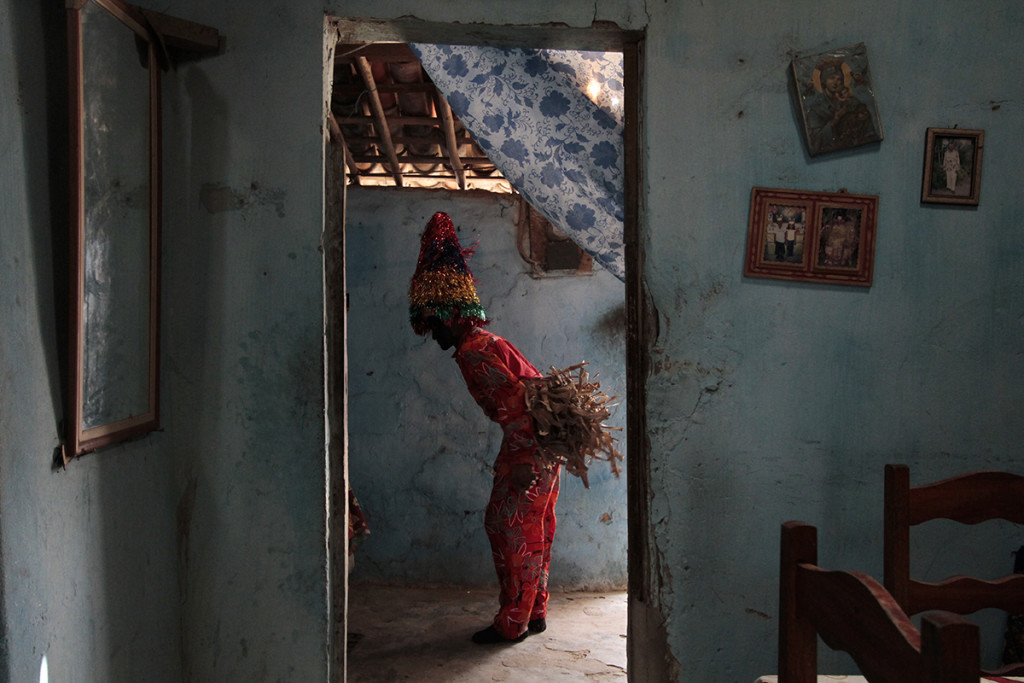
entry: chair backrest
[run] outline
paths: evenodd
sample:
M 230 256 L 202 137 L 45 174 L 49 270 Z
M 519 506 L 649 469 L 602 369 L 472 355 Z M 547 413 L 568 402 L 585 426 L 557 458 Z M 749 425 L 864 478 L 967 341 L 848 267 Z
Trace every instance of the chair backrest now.
M 1014 614 L 1024 613 L 1024 574 L 1009 574 L 994 581 L 960 575 L 933 582 L 918 580 L 910 577 L 910 528 L 931 520 L 946 519 L 968 525 L 1001 518 L 1017 524 L 1024 524 L 1024 476 L 1003 472 L 975 471 L 932 483 L 911 486 L 909 468 L 905 465 L 885 465 L 883 584 L 907 614 L 912 615 L 931 610 L 942 610 L 965 615 L 987 608 L 999 608 Z
M 868 575 L 854 571 L 827 570 L 817 565 L 817 529 L 798 520 L 782 524 L 780 559 L 778 683 L 813 683 L 817 682 L 817 650 L 819 637 L 831 648 L 849 653 L 865 677 L 876 683 L 974 683 L 978 681 L 979 639 L 977 626 L 957 615 L 940 611 L 922 616 L 920 632 L 882 585 Z

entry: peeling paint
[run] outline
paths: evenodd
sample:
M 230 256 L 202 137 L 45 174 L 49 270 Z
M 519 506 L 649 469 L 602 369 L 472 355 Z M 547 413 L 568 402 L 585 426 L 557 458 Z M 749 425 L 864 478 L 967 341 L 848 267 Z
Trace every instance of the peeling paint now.
M 595 334 L 599 334 L 609 338 L 616 339 L 621 338 L 624 334 L 626 326 L 626 314 L 625 303 L 610 310 L 600 318 L 594 328 Z
M 217 213 L 226 211 L 237 210 L 243 208 L 245 204 L 244 199 L 229 188 L 222 185 L 204 185 L 200 192 L 200 203 L 211 213 Z
M 245 190 L 237 190 L 223 184 L 204 184 L 200 191 L 200 203 L 210 214 L 244 210 L 252 207 L 273 206 L 278 217 L 285 218 L 285 206 L 286 192 L 280 189 L 264 188 L 254 181 Z

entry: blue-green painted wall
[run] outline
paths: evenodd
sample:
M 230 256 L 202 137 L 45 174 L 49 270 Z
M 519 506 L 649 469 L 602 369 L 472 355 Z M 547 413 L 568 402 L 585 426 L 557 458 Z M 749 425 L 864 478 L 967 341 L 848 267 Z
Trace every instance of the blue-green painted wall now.
M 1022 170 L 1015 148 L 1024 128 L 1020 61 L 1012 53 L 1024 34 L 1024 7 L 1018 3 L 829 3 L 672 3 L 660 5 L 649 24 L 646 67 L 651 83 L 645 99 L 647 280 L 662 331 L 653 351 L 648 418 L 652 441 L 652 515 L 668 629 L 683 680 L 744 680 L 773 667 L 779 522 L 797 517 L 820 526 L 821 562 L 881 575 L 882 466 L 887 462 L 908 462 L 919 482 L 974 468 L 1024 469 L 1019 448 L 1024 433 L 1022 369 L 1024 294 Z M 877 194 L 880 200 L 874 283 L 870 289 L 783 283 L 742 277 L 750 188 L 755 185 Z M 795 53 L 810 54 L 865 41 L 886 138 L 880 145 L 811 159 L 805 152 L 787 89 L 787 67 Z M 986 139 L 981 204 L 976 210 L 919 204 L 925 130 L 935 126 L 985 129 Z M 1023 541 L 1020 531 L 993 534 L 966 562 L 993 576 L 1010 570 L 1010 553 Z M 951 539 L 948 534 L 921 548 L 921 568 L 927 567 Z M 985 652 L 991 663 L 1001 634 L 988 632 Z
M 435 22 L 589 25 L 594 19 L 645 31 L 641 229 L 647 256 L 645 275 L 660 330 L 651 352 L 647 415 L 651 443 L 654 615 L 660 615 L 680 681 L 747 681 L 774 669 L 778 523 L 798 517 L 820 525 L 822 561 L 880 574 L 881 465 L 901 459 L 922 479 L 985 466 L 1021 470 L 1018 448 L 1024 434 L 1021 323 L 1024 300 L 1021 169 L 1024 6 L 1015 0 L 969 3 L 745 0 L 727 3 L 621 0 L 489 3 L 256 0 L 247 4 L 170 0 L 157 9 L 215 26 L 228 38 L 225 55 L 182 65 L 164 78 L 166 160 L 163 431 L 51 472 L 61 410 L 65 216 L 63 7 L 0 0 L 0 316 L 0 583 L 2 587 L 4 675 L 16 681 L 36 676 L 44 652 L 55 680 L 323 680 L 327 642 L 321 354 L 321 38 L 323 15 L 421 18 Z M 741 273 L 751 186 L 860 191 L 881 196 L 874 285 L 867 290 L 744 279 Z M 812 159 L 805 154 L 787 88 L 789 59 L 861 41 L 867 44 L 886 138 L 880 145 Z M 987 131 L 980 207 L 973 209 L 922 206 L 918 201 L 925 129 L 953 125 Z M 1004 572 L 1021 535 L 1013 530 L 988 533 L 984 549 L 961 553 L 968 569 Z M 941 530 L 920 543 L 927 562 L 953 538 Z M 823 666 L 847 670 L 844 659 L 825 655 Z
M 483 511 L 491 491 L 491 467 L 500 445 L 501 429 L 488 421 L 470 396 L 455 362 L 429 338 L 416 337 L 408 322 L 408 287 L 419 254 L 420 236 L 434 211 L 447 211 L 456 224 L 463 247 L 477 247 L 469 262 L 493 332 L 509 339 L 543 372 L 587 360 L 589 373 L 609 395 L 625 395 L 624 285 L 602 268 L 584 277 L 532 278 L 517 248 L 517 206 L 508 195 L 480 192 L 468 195 L 430 190 L 351 189 L 348 193 L 347 247 L 351 345 L 349 359 L 350 479 L 371 526 L 371 534 L 357 554 L 352 581 L 387 581 L 495 585 L 489 545 L 483 530 Z M 607 463 L 593 462 L 588 491 L 576 477 L 564 475 L 557 509 L 558 525 L 551 569 L 551 585 L 568 588 L 626 586 L 626 477 L 614 478 Z M 624 400 L 607 423 L 625 427 Z
M 180 629 L 174 537 L 174 491 L 171 460 L 157 436 L 85 458 L 64 470 L 52 468 L 59 437 L 66 358 L 67 310 L 67 145 L 65 29 L 63 3 L 28 3 L 0 1 L 0 182 L 4 187 L 0 201 L 0 576 L 2 620 L 0 631 L 0 681 L 39 681 L 41 663 L 45 655 L 52 680 L 108 681 L 123 680 L 180 681 Z

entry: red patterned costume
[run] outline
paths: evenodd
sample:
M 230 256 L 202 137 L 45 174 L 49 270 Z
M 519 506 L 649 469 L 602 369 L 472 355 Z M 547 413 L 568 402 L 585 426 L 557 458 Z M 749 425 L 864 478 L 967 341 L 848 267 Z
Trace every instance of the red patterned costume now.
M 467 252 L 460 247 L 453 222 L 446 213 L 435 212 L 422 236 L 420 254 L 409 291 L 410 324 L 418 335 L 432 334 L 442 349 L 452 348 L 469 390 L 488 417 L 503 428 L 502 444 L 494 466 L 494 484 L 485 515 L 485 529 L 489 538 L 500 587 L 500 609 L 491 627 L 473 635 L 474 643 L 488 643 L 522 639 L 529 630 L 544 631 L 548 596 L 547 585 L 559 484 L 559 468 L 542 468 L 536 458 L 537 448 L 532 417 L 527 412 L 523 378 L 541 377 L 536 368 L 508 341 L 481 328 L 487 319 L 465 260 Z
M 494 484 L 485 515 L 485 529 L 489 538 L 500 588 L 500 610 L 494 621 L 494 627 L 505 639 L 515 639 L 525 631 L 529 621 L 545 618 L 548 599 L 547 587 L 552 543 L 556 527 L 555 507 L 559 488 L 559 468 L 547 469 L 539 467 L 535 458 L 537 448 L 532 419 L 526 411 L 525 389 L 521 379 L 540 377 L 540 373 L 511 343 L 493 333 L 474 327 L 467 332 L 459 344 L 454 357 L 461 370 L 471 394 L 490 419 L 502 426 L 503 434 L 502 444 L 494 466 Z M 527 490 L 517 491 L 509 482 L 510 469 L 519 464 L 531 464 L 538 477 Z

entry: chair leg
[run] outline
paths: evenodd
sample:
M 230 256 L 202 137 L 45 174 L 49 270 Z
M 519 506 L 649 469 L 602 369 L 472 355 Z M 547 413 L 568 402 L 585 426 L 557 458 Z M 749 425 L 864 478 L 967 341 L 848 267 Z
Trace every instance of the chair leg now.
M 817 634 L 811 622 L 801 616 L 796 586 L 798 564 L 803 563 L 817 564 L 817 535 L 815 526 L 797 521 L 783 523 L 781 532 L 780 571 L 778 663 L 779 683 L 815 683 L 817 670 Z
M 883 584 L 902 608 L 911 615 L 908 593 L 909 571 L 909 537 L 910 533 L 909 512 L 909 468 L 905 465 L 885 465 L 884 491 L 883 578 Z
M 923 616 L 921 626 L 921 644 L 922 680 L 931 683 L 976 683 L 979 679 L 980 664 L 979 633 L 977 626 L 963 617 L 947 612 L 933 612 Z

